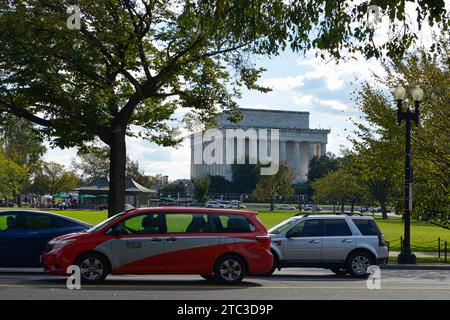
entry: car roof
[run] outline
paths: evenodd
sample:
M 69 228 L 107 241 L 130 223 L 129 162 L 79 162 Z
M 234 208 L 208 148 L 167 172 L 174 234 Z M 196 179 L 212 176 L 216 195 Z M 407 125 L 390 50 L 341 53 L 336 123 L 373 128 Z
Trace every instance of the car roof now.
M 347 218 L 354 219 L 373 219 L 372 217 L 364 216 L 354 216 L 346 215 L 326 214 L 323 214 L 319 215 L 308 215 L 305 217 L 309 218 L 328 219 L 343 219 Z M 306 216 L 298 216 L 298 218 L 302 218 Z
M 244 210 L 230 209 L 217 209 L 211 208 L 195 207 L 191 207 L 174 206 L 170 207 L 154 207 L 138 208 L 128 211 L 133 214 L 151 212 L 168 212 L 199 213 L 215 213 L 236 214 L 247 214 L 256 215 L 258 212 Z
M 0 211 L 0 215 L 4 213 L 27 213 L 44 215 L 51 216 L 62 219 L 66 220 L 82 225 L 89 227 L 93 226 L 92 225 L 82 221 L 69 217 L 58 214 L 45 211 L 29 210 L 24 210 L 21 209 L 17 210 L 4 210 Z

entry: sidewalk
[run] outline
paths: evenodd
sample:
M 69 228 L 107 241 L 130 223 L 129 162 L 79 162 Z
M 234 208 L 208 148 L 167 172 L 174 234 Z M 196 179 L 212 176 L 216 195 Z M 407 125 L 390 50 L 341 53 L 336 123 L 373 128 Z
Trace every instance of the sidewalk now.
M 400 252 L 394 251 L 390 251 L 389 254 L 390 259 L 388 264 L 381 267 L 381 269 L 389 269 L 396 270 L 394 269 L 407 270 L 450 270 L 450 263 L 436 263 L 418 262 L 414 265 L 406 264 L 398 264 L 396 259 Z M 438 258 L 438 252 L 419 252 L 413 251 L 417 258 Z M 441 259 L 443 256 L 441 253 Z M 450 262 L 450 256 L 449 259 Z

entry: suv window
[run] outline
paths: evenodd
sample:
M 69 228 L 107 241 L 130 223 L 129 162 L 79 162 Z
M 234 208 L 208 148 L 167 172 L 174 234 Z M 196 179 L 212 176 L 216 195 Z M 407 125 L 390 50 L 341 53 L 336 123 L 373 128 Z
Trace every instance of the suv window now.
M 290 230 L 289 230 L 287 235 L 290 237 L 318 237 L 322 236 L 320 220 L 316 219 L 317 220 L 305 220 L 301 222 L 294 227 Z
M 256 230 L 255 228 L 248 218 L 242 215 L 236 214 L 212 214 L 212 220 L 215 228 L 218 233 L 248 233 L 253 232 Z
M 368 219 L 354 219 L 352 220 L 358 228 L 362 235 L 370 236 L 374 235 L 379 236 L 377 235 L 381 235 L 381 232 L 376 224 L 374 220 Z
M 323 221 L 324 225 L 324 235 L 327 236 L 349 236 L 353 235 L 345 219 L 326 219 Z

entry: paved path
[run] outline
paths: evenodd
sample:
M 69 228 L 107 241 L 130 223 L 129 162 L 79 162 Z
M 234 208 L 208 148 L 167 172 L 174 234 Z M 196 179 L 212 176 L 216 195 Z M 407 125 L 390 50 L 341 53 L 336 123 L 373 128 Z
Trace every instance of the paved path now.
M 356 279 L 346 276 L 337 276 L 327 270 L 315 269 L 301 269 L 295 268 L 278 271 L 271 277 L 256 277 L 248 278 L 239 286 L 226 286 L 210 283 L 197 276 L 117 276 L 109 277 L 104 285 L 94 286 L 83 286 L 81 290 L 68 290 L 65 285 L 66 279 L 39 273 L 24 273 L 0 271 L 0 299 L 153 299 L 157 300 L 166 299 L 184 300 L 189 299 L 201 299 L 206 300 L 223 299 L 230 300 L 253 299 L 383 299 L 391 300 L 400 299 L 450 299 L 450 271 L 438 270 L 381 270 L 381 289 L 367 289 L 366 280 Z

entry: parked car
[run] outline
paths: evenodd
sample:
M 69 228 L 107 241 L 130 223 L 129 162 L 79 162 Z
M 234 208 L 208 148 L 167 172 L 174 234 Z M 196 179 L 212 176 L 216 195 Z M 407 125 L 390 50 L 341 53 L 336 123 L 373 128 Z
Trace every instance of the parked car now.
M 321 207 L 316 204 L 305 204 L 304 206 L 304 210 L 309 211 L 321 211 L 322 209 Z
M 388 257 L 388 250 L 385 240 L 374 219 L 370 217 L 360 216 L 318 215 L 294 216 L 269 230 L 272 239 L 271 250 L 274 257 L 274 264 L 269 274 L 273 273 L 277 269 L 289 267 L 307 267 L 328 268 L 337 274 L 344 274 L 348 273 L 355 277 L 366 277 L 368 266 L 387 263 Z
M 205 205 L 205 203 L 197 201 L 194 201 L 190 203 L 187 205 L 190 207 L 204 207 Z
M 226 207 L 230 209 L 244 209 L 247 207 L 244 205 L 240 204 L 240 201 L 235 200 L 231 200 L 227 205 Z
M 89 229 L 92 226 L 80 221 L 59 215 L 46 212 L 36 211 L 14 210 L 8 211 L 0 211 L 0 267 L 41 267 L 40 257 L 44 250 L 48 241 L 58 236 Z
M 221 209 L 189 208 L 183 207 L 168 207 L 164 208 L 141 208 L 117 214 L 85 232 L 58 237 L 49 242 L 43 256 L 46 271 L 53 274 L 66 275 L 67 266 L 75 264 L 81 268 L 81 281 L 88 283 L 97 283 L 103 281 L 108 274 L 198 274 L 209 280 L 213 279 L 228 284 L 235 284 L 241 281 L 245 275 L 254 275 L 268 272 L 272 266 L 272 255 L 270 251 L 270 238 L 266 229 L 253 212 Z
M 285 204 L 282 204 L 277 206 L 274 208 L 277 210 L 296 210 L 296 207 Z
M 212 200 L 210 200 L 206 202 L 205 205 L 206 208 L 226 208 L 226 204 L 218 202 L 219 201 Z

